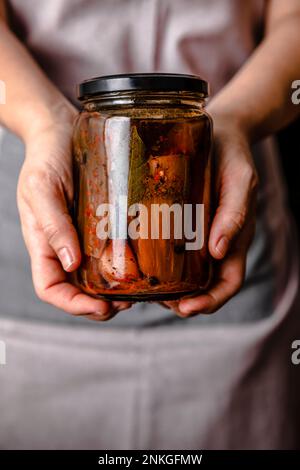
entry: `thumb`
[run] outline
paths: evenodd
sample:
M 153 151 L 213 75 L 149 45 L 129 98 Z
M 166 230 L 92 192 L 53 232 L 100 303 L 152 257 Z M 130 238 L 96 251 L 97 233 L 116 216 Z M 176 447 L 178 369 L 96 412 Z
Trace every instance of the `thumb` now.
M 227 253 L 233 239 L 240 233 L 245 222 L 245 211 L 235 208 L 223 204 L 219 206 L 218 210 L 213 222 L 209 242 L 209 249 L 212 256 L 216 259 L 223 259 Z
M 38 226 L 43 232 L 49 244 L 59 259 L 65 271 L 71 272 L 79 267 L 81 260 L 81 255 L 79 242 L 77 233 L 68 210 L 63 190 L 55 185 L 46 185 L 42 188 L 38 184 L 39 190 L 31 196 L 31 206 L 35 216 Z

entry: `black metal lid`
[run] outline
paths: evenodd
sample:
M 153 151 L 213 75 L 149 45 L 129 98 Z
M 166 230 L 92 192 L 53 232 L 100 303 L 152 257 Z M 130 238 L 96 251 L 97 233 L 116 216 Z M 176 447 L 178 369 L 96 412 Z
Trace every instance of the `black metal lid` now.
M 134 74 L 126 74 L 102 76 L 86 80 L 78 85 L 78 98 L 82 100 L 106 93 L 133 91 L 179 91 L 199 93 L 207 98 L 209 91 L 207 82 L 199 77 L 194 75 L 159 73 L 136 73 Z

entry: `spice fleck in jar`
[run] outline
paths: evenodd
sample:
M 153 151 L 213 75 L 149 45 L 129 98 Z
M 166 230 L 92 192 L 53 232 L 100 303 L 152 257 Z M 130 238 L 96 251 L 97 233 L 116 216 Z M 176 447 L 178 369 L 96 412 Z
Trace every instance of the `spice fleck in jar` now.
M 84 106 L 75 124 L 73 143 L 74 167 L 74 222 L 79 234 L 82 252 L 82 263 L 76 273 L 76 283 L 86 292 L 92 295 L 115 300 L 161 300 L 174 299 L 202 292 L 208 287 L 212 275 L 211 262 L 208 250 L 208 240 L 211 217 L 211 148 L 212 122 L 205 109 L 205 100 L 208 95 L 208 83 L 196 76 L 175 74 L 131 74 L 100 77 L 85 81 L 79 85 L 79 98 Z

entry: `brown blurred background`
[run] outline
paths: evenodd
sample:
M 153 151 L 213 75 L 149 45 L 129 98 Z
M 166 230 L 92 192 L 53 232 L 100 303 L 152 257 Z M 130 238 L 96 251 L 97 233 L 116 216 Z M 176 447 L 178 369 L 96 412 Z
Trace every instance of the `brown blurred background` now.
M 297 224 L 299 235 L 300 233 L 300 182 L 299 178 L 300 174 L 300 119 L 299 119 L 278 134 L 278 140 L 281 156 L 281 160 L 283 169 L 287 183 L 290 206 Z

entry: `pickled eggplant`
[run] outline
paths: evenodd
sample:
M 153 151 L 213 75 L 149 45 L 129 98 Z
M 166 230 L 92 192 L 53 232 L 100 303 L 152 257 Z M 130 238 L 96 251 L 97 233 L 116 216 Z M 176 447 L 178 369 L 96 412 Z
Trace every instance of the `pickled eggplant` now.
M 91 118 L 87 113 L 82 115 L 76 129 L 74 140 L 75 187 L 78 194 L 75 204 L 74 218 L 80 237 L 84 261 L 78 271 L 79 285 L 87 292 L 93 295 L 140 300 L 151 298 L 178 297 L 183 294 L 195 292 L 207 285 L 210 277 L 210 261 L 207 246 L 211 208 L 211 177 L 210 158 L 211 136 L 210 121 L 205 113 L 182 119 L 173 116 L 159 119 L 151 117 L 136 118 L 129 113 L 127 117 L 113 116 L 94 113 Z M 199 249 L 191 251 L 186 250 L 186 237 L 183 219 L 177 220 L 174 208 L 183 208 L 187 204 L 193 205 L 204 204 L 204 244 Z M 110 204 L 119 215 L 124 210 L 136 205 L 144 210 L 137 210 L 137 219 L 129 212 L 116 219 L 110 213 L 107 217 L 107 236 L 99 238 L 97 228 L 104 215 L 99 216 L 97 209 L 103 203 Z M 141 232 L 147 231 L 148 237 L 133 237 L 129 228 L 133 221 Z M 165 237 L 163 231 L 166 216 L 162 208 L 166 209 L 166 213 L 169 217 L 169 236 Z

